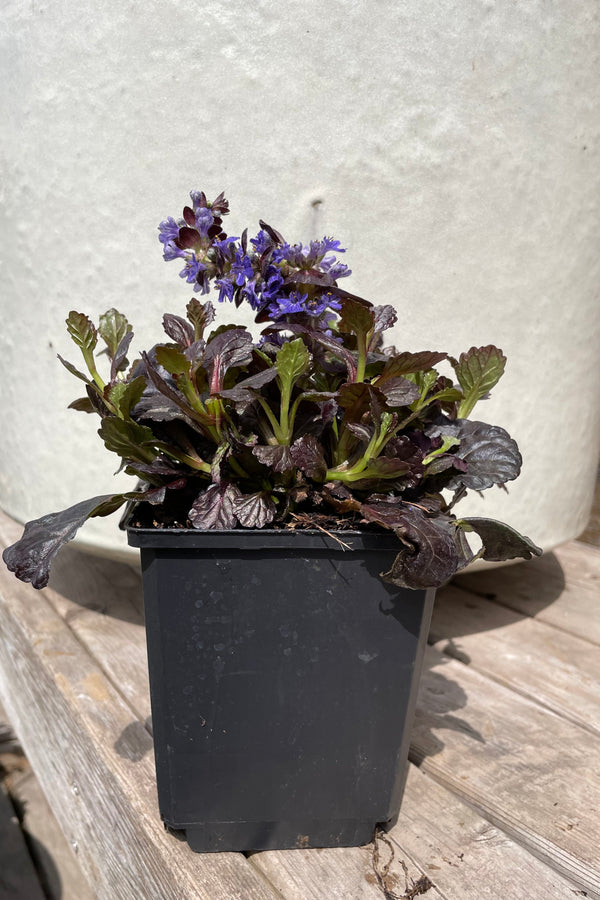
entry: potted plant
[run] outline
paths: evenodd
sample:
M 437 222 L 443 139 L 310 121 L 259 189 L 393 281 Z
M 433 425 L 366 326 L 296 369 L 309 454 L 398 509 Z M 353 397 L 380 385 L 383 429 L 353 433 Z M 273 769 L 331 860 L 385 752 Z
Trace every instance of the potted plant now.
M 180 220 L 163 220 L 158 230 L 166 260 L 180 260 L 181 276 L 201 295 L 218 291 L 218 301 L 250 305 L 262 329 L 258 340 L 241 325 L 213 326 L 215 307 L 210 300 L 190 299 L 185 317 L 167 313 L 162 321 L 167 338 L 128 364 L 132 327 L 115 308 L 101 316 L 97 328 L 84 313 L 71 312 L 66 324 L 84 359 L 87 373 L 60 359 L 86 389 L 70 406 L 100 416 L 99 436 L 139 484 L 133 492 L 100 495 L 26 525 L 22 539 L 3 553 L 6 564 L 18 577 L 40 588 L 47 584 L 52 557 L 89 517 L 107 515 L 128 502 L 125 520 L 130 543 L 141 548 L 159 798 L 162 817 L 170 827 L 186 829 L 188 842 L 196 850 L 237 850 L 358 844 L 368 841 L 376 824 L 392 822 L 398 813 L 405 775 L 410 725 L 435 588 L 477 558 L 501 560 L 541 553 L 529 539 L 491 519 L 457 517 L 453 509 L 468 489 L 481 491 L 516 478 L 522 463 L 517 446 L 504 429 L 467 418 L 502 376 L 506 359 L 496 346 L 472 348 L 455 359 L 440 351 L 406 352 L 384 344 L 383 335 L 398 318 L 392 305 L 376 306 L 338 286 L 351 272 L 338 258 L 344 251 L 333 238 L 292 245 L 262 220 L 257 237 L 228 237 L 221 227 L 229 206 L 222 193 L 211 203 L 202 192 L 193 192 Z M 106 377 L 98 369 L 98 342 L 110 361 Z M 480 549 L 470 547 L 469 536 L 479 537 Z

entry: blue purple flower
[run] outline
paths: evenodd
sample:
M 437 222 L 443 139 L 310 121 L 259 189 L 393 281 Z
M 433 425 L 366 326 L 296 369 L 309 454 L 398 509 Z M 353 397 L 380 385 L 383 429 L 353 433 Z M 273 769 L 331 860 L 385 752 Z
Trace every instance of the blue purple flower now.
M 273 241 L 266 231 L 260 230 L 255 238 L 251 238 L 250 241 L 254 248 L 254 250 L 257 254 L 261 255 L 273 247 Z
M 169 217 L 161 222 L 158 227 L 159 233 L 159 241 L 165 245 L 168 243 L 177 239 L 179 235 L 179 224 L 171 217 Z
M 231 301 L 233 300 L 234 286 L 232 281 L 226 277 L 215 280 L 215 285 L 219 290 L 218 302 L 223 302 L 226 300 Z
M 244 253 L 242 249 L 237 249 L 234 260 L 231 265 L 231 274 L 234 276 L 236 285 L 241 287 L 245 284 L 246 280 L 253 278 L 254 272 L 250 258 Z
M 211 228 L 214 223 L 214 216 L 208 208 L 204 207 L 201 207 L 196 210 L 195 219 L 197 228 L 202 237 L 207 237 L 209 229 Z

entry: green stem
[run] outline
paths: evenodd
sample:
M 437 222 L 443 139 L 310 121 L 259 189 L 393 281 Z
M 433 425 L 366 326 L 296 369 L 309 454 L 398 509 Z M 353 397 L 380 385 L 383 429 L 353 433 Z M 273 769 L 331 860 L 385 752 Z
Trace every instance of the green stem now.
M 264 397 L 257 397 L 258 401 L 266 415 L 273 431 L 275 437 L 279 443 L 284 443 L 281 439 L 281 432 L 280 425 L 270 408 Z
M 89 372 L 98 387 L 103 393 L 106 386 L 105 383 L 97 371 L 93 354 L 94 353 L 82 351 L 83 357 Z
M 355 381 L 357 382 L 364 382 L 367 359 L 367 336 L 365 336 L 363 340 L 358 340 L 358 356 L 357 371 Z

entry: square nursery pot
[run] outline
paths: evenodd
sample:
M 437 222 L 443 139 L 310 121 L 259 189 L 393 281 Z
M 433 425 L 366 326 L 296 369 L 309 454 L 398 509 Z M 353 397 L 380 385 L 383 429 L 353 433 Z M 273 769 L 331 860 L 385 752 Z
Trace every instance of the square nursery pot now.
M 382 581 L 379 575 L 390 567 L 399 545 L 392 534 L 339 531 L 339 541 L 320 532 L 272 530 L 232 531 L 160 530 L 128 527 L 128 543 L 141 548 L 153 726 L 160 813 L 167 827 L 184 830 L 193 851 L 234 851 L 359 845 L 369 842 L 378 823 L 388 828 L 398 816 L 406 775 L 410 731 L 435 591 L 400 590 Z

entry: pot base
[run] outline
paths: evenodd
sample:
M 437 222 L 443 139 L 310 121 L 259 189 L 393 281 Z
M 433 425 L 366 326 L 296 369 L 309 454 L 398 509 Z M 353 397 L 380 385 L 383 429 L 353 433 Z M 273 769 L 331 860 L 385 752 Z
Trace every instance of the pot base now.
M 196 852 L 248 851 L 362 846 L 372 841 L 377 823 L 352 820 L 323 821 L 307 820 L 286 820 L 270 822 L 212 822 L 200 825 L 186 827 L 186 839 L 191 850 Z

